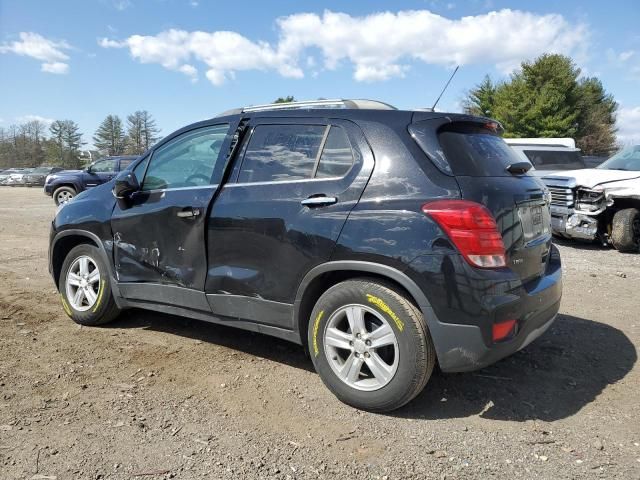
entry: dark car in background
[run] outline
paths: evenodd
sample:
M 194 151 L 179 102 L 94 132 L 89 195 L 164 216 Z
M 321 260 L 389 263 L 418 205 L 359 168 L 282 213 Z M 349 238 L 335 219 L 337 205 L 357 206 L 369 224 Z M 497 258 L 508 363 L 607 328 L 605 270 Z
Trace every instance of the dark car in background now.
M 45 194 L 52 196 L 56 204 L 59 205 L 69 201 L 82 191 L 95 187 L 109 181 L 114 178 L 116 174 L 128 168 L 138 156 L 113 156 L 104 158 L 93 163 L 83 170 L 68 170 L 48 175 L 45 180 L 44 189 Z
M 37 186 L 44 186 L 46 177 L 51 174 L 60 172 L 64 170 L 62 167 L 41 166 L 36 168 L 29 173 L 24 175 L 23 180 L 23 184 L 30 187 Z
M 170 313 L 273 335 L 305 346 L 323 382 L 341 401 L 371 411 L 390 411 L 410 401 L 425 387 L 437 362 L 442 371 L 459 372 L 482 368 L 525 347 L 548 329 L 558 313 L 562 290 L 561 258 L 551 239 L 548 191 L 538 178 L 527 173 L 531 163 L 521 161 L 500 137 L 502 127 L 493 120 L 460 114 L 398 110 L 381 102 L 357 100 L 326 100 L 236 109 L 186 127 L 166 137 L 112 182 L 86 192 L 59 208 L 52 225 L 49 251 L 50 269 L 67 315 L 80 325 L 100 325 L 114 320 L 122 310 L 134 307 Z

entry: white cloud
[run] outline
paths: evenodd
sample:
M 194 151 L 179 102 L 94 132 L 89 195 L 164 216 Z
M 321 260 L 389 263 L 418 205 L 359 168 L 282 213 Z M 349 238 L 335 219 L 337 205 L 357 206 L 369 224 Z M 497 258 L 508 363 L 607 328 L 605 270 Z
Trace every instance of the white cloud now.
M 119 11 L 123 11 L 132 6 L 133 6 L 133 3 L 129 0 L 114 0 L 113 3 L 114 8 Z
M 621 52 L 618 56 L 619 60 L 623 62 L 625 62 L 631 58 L 635 53 L 633 50 L 628 50 L 630 51 Z
M 122 41 L 99 39 L 99 45 L 105 48 L 128 48 L 133 58 L 143 63 L 157 63 L 168 69 L 182 72 L 193 78 L 197 73 L 194 61 L 204 63 L 207 77 L 214 85 L 222 84 L 240 70 L 273 70 L 286 77 L 300 78 L 305 75 L 299 63 L 305 63 L 311 50 L 320 52 L 325 69 L 333 70 L 345 63 L 352 65 L 355 79 L 359 81 L 380 81 L 405 76 L 412 63 L 418 62 L 449 67 L 456 65 L 492 64 L 504 72 L 510 71 L 526 59 L 531 59 L 545 52 L 571 54 L 579 58 L 587 52 L 589 33 L 586 25 L 570 23 L 558 14 L 539 15 L 532 13 L 506 9 L 479 15 L 452 19 L 424 10 L 384 12 L 359 17 L 327 11 L 320 15 L 309 13 L 295 14 L 277 19 L 278 42 L 272 44 L 261 41 L 253 41 L 236 32 L 224 31 L 208 32 L 171 29 L 152 36 L 134 35 Z
M 45 72 L 57 74 L 63 74 L 68 72 L 69 66 L 67 62 L 70 58 L 64 51 L 72 48 L 66 41 L 56 41 L 50 40 L 36 33 L 30 32 L 21 32 L 19 35 L 20 40 L 0 45 L 0 53 L 12 53 L 33 58 L 43 62 L 41 68 Z
M 617 120 L 618 131 L 617 136 L 619 141 L 623 143 L 640 143 L 640 106 L 636 107 L 619 108 Z
M 121 48 L 126 46 L 126 43 L 113 40 L 106 38 L 99 38 L 98 41 L 98 45 L 104 48 Z
M 25 123 L 33 121 L 39 121 L 47 125 L 48 126 L 55 121 L 54 120 L 54 119 L 49 118 L 38 115 L 28 114 L 16 118 L 17 123 Z
M 56 74 L 64 74 L 68 73 L 69 65 L 65 63 L 61 62 L 52 62 L 50 63 L 43 63 L 41 66 L 41 70 L 44 72 Z

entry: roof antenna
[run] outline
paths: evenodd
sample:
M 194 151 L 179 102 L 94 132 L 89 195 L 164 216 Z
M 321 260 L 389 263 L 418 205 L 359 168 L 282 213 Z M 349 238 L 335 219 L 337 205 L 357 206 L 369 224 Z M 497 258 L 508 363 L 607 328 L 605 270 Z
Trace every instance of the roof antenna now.
M 453 78 L 457 72 L 460 66 L 458 65 L 457 65 L 443 89 L 431 108 L 432 111 L 435 111 L 435 108 L 444 93 L 448 87 Z

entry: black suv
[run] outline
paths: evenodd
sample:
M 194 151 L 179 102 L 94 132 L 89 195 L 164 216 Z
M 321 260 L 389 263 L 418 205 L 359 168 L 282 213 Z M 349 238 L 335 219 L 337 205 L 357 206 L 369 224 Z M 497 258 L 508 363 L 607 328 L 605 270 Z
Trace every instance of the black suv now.
M 74 198 L 77 194 L 85 190 L 102 184 L 110 181 L 120 172 L 125 170 L 139 157 L 135 156 L 114 156 L 110 157 L 106 157 L 93 163 L 83 170 L 66 170 L 48 175 L 44 183 L 44 194 L 52 196 L 57 206 L 63 204 Z
M 500 137 L 500 124 L 488 119 L 456 114 L 398 110 L 376 101 L 348 100 L 261 106 L 234 110 L 173 132 L 112 182 L 81 194 L 61 208 L 53 221 L 50 243 L 50 269 L 68 315 L 82 325 L 100 325 L 115 319 L 121 310 L 133 307 L 165 312 L 268 334 L 304 345 L 325 385 L 347 404 L 373 411 L 390 411 L 408 402 L 424 388 L 437 362 L 444 372 L 477 370 L 523 348 L 550 327 L 558 311 L 562 292 L 560 256 L 551 241 L 548 192 L 540 181 L 526 172 L 530 164 L 521 162 Z

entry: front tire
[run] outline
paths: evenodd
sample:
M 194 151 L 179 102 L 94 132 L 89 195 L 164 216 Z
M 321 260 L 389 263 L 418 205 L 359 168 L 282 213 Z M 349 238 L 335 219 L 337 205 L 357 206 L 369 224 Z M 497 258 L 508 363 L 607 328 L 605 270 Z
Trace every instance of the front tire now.
M 114 320 L 120 312 L 111 290 L 110 278 L 107 267 L 101 258 L 99 250 L 93 245 L 83 244 L 73 248 L 63 262 L 59 284 L 59 289 L 64 310 L 73 321 L 81 325 L 94 326 L 105 324 Z
M 640 210 L 633 208 L 629 208 L 617 211 L 613 217 L 611 238 L 613 246 L 620 252 L 638 252 L 640 248 Z
M 56 206 L 63 204 L 69 201 L 77 195 L 76 190 L 72 187 L 67 186 L 63 186 L 58 188 L 54 191 L 53 196 Z
M 385 412 L 394 410 L 409 402 L 422 391 L 432 373 L 435 363 L 435 350 L 423 316 L 416 306 L 405 296 L 389 285 L 376 281 L 359 279 L 345 281 L 332 287 L 321 296 L 313 309 L 308 330 L 308 342 L 310 354 L 316 370 L 327 387 L 343 402 L 357 408 L 370 411 Z

